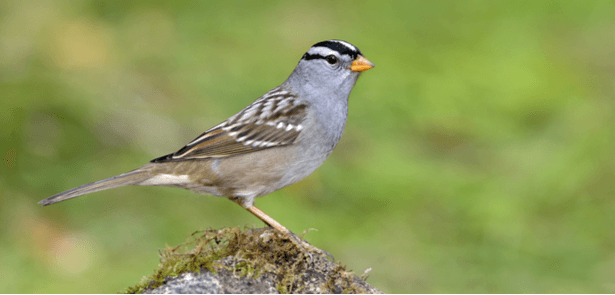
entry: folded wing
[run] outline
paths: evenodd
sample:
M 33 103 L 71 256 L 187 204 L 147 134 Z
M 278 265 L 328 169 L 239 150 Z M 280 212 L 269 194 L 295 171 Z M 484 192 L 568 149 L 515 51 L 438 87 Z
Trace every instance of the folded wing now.
M 247 153 L 269 148 L 287 145 L 293 143 L 302 131 L 306 113 L 307 105 L 301 102 L 294 96 L 286 91 L 277 88 L 270 91 L 235 115 L 204 133 L 175 153 L 152 160 L 154 163 L 192 159 L 218 158 Z

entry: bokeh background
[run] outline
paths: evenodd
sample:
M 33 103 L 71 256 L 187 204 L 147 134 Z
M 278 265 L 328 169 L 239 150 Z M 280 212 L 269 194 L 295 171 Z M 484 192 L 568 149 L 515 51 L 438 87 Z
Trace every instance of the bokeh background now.
M 312 43 L 333 38 L 346 40 L 358 46 L 377 67 L 362 75 L 350 98 L 350 112 L 345 135 L 327 163 L 301 182 L 257 200 L 256 205 L 295 232 L 316 228 L 305 237 L 359 274 L 372 267 L 368 282 L 386 292 L 499 292 L 615 292 L 615 1 L 316 1 L 312 2 L 154 1 L 34 1 L 0 0 L 0 172 L 0 293 L 66 293 L 117 292 L 151 274 L 158 264 L 157 249 L 181 243 L 193 230 L 261 224 L 257 219 L 227 199 L 204 196 L 175 188 L 129 187 L 106 191 L 43 208 L 35 202 L 56 193 L 133 169 L 156 157 L 174 151 L 283 81 Z

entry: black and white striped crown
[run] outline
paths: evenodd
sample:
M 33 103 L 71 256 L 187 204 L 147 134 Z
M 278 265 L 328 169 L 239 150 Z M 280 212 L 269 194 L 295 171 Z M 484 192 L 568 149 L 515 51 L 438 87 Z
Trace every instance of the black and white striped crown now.
M 302 58 L 306 60 L 317 59 L 324 59 L 334 51 L 341 55 L 345 55 L 350 56 L 352 60 L 356 59 L 358 55 L 362 55 L 361 51 L 353 45 L 347 42 L 340 40 L 327 40 L 314 44 L 306 54 Z

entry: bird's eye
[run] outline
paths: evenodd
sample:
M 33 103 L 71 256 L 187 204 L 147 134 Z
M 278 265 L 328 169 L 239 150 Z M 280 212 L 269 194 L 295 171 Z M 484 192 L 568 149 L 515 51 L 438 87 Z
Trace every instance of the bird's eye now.
M 328 55 L 326 58 L 327 62 L 332 65 L 336 64 L 338 60 L 334 55 Z

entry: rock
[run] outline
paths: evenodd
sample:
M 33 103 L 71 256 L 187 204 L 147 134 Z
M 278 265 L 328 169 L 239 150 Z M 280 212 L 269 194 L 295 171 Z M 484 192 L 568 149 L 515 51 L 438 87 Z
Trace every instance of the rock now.
M 128 293 L 166 294 L 171 293 L 383 293 L 346 269 L 344 267 L 315 254 L 312 262 L 292 243 L 279 232 L 271 228 L 262 228 L 243 231 L 238 228 L 200 231 L 193 234 L 191 240 L 177 247 L 162 250 L 160 268 L 149 278 L 145 279 L 137 286 L 127 289 Z M 186 247 L 194 244 L 193 248 Z

